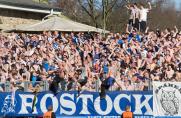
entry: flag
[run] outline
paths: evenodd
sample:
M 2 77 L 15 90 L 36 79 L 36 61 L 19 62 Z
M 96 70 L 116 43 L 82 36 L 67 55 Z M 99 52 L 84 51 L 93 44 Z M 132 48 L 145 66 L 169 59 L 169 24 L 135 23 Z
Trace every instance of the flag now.
M 153 107 L 154 105 L 153 114 L 154 116 L 160 118 L 164 118 L 168 117 L 177 118 L 181 116 L 181 86 L 181 82 L 153 82 Z

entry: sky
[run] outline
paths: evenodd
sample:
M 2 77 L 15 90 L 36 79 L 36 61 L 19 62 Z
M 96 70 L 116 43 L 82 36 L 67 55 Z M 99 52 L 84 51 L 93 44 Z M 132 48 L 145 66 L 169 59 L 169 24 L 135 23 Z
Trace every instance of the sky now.
M 179 9 L 181 12 L 181 0 L 173 0 L 175 3 L 175 5 L 178 11 Z
M 181 0 L 166 0 L 165 6 L 166 5 L 174 5 L 177 10 L 180 11 L 181 11 Z M 153 2 L 158 0 L 152 0 Z

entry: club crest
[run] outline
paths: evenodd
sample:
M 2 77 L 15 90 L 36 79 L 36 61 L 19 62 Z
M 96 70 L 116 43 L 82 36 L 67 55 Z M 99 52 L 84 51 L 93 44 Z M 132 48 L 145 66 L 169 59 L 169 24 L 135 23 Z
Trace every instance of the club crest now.
M 16 100 L 12 98 L 12 95 L 8 95 L 8 97 L 7 95 L 4 101 L 3 106 L 1 110 L 2 113 L 7 113 L 5 114 L 10 113 L 14 113 L 15 112 Z

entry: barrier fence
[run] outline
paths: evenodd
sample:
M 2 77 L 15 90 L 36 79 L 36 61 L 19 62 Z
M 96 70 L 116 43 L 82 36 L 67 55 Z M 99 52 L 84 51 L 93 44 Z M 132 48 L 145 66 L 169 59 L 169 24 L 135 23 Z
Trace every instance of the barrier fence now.
M 49 82 L 47 81 L 37 81 L 35 82 L 28 81 L 24 82 L 15 82 L 14 84 L 15 88 L 19 91 L 27 92 L 31 92 L 31 87 L 35 87 L 36 89 L 36 87 L 41 91 L 48 91 L 49 89 Z M 12 91 L 12 87 L 11 89 L 12 84 L 11 83 L 7 81 L 8 82 L 2 83 L 0 83 L 0 92 L 10 92 Z M 60 82 L 59 84 L 59 88 L 60 92 L 62 90 L 67 91 L 67 83 L 65 82 Z M 95 83 L 95 89 L 92 91 L 96 92 L 99 92 L 100 90 L 100 82 L 98 79 Z M 152 90 L 153 89 L 152 85 L 152 81 L 148 81 L 148 90 Z M 76 88 L 76 84 L 75 87 L 71 90 L 75 91 L 77 87 Z M 111 86 L 109 90 L 110 91 L 114 91 Z M 138 83 L 133 83 L 136 84 L 140 84 Z

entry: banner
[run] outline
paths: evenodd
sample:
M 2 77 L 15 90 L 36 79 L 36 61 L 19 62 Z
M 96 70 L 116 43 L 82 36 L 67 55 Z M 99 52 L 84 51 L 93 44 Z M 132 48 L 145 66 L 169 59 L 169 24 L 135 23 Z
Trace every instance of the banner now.
M 34 96 L 32 93 L 16 92 L 15 93 L 14 97 L 12 97 L 12 93 L 0 93 L 0 116 L 32 116 L 36 115 L 37 116 L 41 116 L 46 112 L 48 107 L 52 105 L 57 117 L 62 117 L 60 118 L 67 117 L 65 118 L 72 117 L 79 117 L 98 118 L 104 117 L 111 118 L 118 118 L 124 111 L 126 106 L 129 105 L 131 106 L 131 111 L 133 111 L 135 116 L 135 118 L 152 118 L 153 112 L 153 100 L 152 91 L 144 92 L 128 92 L 126 91 L 122 92 L 108 92 L 105 99 L 100 99 L 99 94 L 100 93 L 94 92 L 83 92 L 78 98 L 77 96 L 77 92 L 62 92 L 58 93 L 55 97 L 52 93 L 46 92 L 38 93 L 35 104 L 33 108 L 34 110 L 32 114 L 32 107 Z
M 181 83 L 179 82 L 153 82 L 153 104 L 154 106 L 153 113 L 155 117 L 162 117 L 164 118 L 169 117 L 176 118 L 181 117 Z

